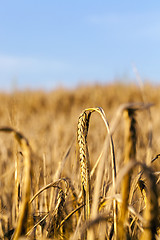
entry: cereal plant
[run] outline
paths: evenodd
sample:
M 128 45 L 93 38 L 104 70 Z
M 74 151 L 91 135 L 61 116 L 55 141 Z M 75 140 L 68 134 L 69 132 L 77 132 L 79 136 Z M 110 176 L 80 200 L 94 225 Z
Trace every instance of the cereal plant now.
M 110 97 L 100 99 L 103 89 L 97 87 L 96 91 L 92 90 L 92 94 L 96 94 L 96 101 L 87 99 L 85 90 L 80 89 L 82 98 L 75 92 L 69 93 L 62 91 L 62 95 L 55 91 L 56 104 L 52 106 L 52 94 L 49 99 L 42 93 L 15 93 L 8 102 L 9 97 L 1 96 L 4 100 L 5 113 L 0 107 L 0 112 L 4 119 L 0 121 L 0 146 L 1 170 L 0 183 L 1 187 L 0 202 L 0 239 L 90 239 L 112 239 L 116 240 L 129 239 L 160 239 L 160 233 L 159 226 L 160 222 L 159 205 L 159 156 L 157 140 L 158 140 L 158 126 L 155 139 L 153 129 L 154 123 L 157 124 L 155 112 L 152 120 L 151 115 L 153 109 L 157 108 L 151 103 L 137 100 L 132 102 L 137 94 L 133 94 L 134 98 L 130 102 L 131 95 L 120 104 L 116 101 L 117 107 L 113 107 L 115 99 L 115 88 L 108 108 L 105 107 Z M 124 97 L 123 86 L 121 90 L 121 96 Z M 8 110 L 9 119 L 5 115 Z M 96 108 L 96 103 L 101 104 Z M 30 126 L 32 120 L 32 127 L 29 131 Z

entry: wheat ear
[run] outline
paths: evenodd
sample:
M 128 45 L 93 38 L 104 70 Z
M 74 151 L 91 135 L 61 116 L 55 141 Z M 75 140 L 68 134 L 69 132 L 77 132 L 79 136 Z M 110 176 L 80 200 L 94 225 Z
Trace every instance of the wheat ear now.
M 80 162 L 81 176 L 81 183 L 84 201 L 85 204 L 84 209 L 84 219 L 87 220 L 89 219 L 90 211 L 90 175 L 89 156 L 87 142 L 87 138 L 89 123 L 91 112 L 87 113 L 88 112 L 84 111 L 80 114 L 78 121 L 77 132 L 78 157 Z

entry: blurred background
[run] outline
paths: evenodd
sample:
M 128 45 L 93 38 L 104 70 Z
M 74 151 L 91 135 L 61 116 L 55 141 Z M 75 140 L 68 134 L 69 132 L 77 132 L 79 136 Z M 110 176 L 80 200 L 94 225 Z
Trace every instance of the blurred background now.
M 136 66 L 143 80 L 158 84 L 160 79 L 160 69 L 159 65 L 160 59 L 160 0 L 151 1 L 137 0 L 133 1 L 121 0 L 105 1 L 107 0 L 95 1 L 92 0 L 84 1 L 65 0 L 59 1 L 46 0 L 48 1 L 36 0 L 32 1 L 9 0 L 5 1 L 1 1 L 0 12 L 0 91 L 9 91 L 15 89 L 41 89 L 50 90 L 61 87 L 73 88 L 82 85 L 90 85 L 94 83 L 103 84 L 118 81 L 128 83 L 135 81 L 135 74 L 132 66 Z

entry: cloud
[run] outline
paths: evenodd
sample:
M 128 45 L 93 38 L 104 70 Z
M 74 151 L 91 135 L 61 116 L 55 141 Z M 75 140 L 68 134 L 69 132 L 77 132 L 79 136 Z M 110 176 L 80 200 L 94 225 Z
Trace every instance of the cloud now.
M 55 87 L 56 85 L 61 83 L 65 78 L 65 77 L 68 73 L 68 72 L 72 71 L 72 68 L 70 64 L 60 60 L 48 59 L 43 59 L 32 57 L 24 57 L 4 55 L 0 55 L 0 91 L 1 89 L 5 89 L 9 90 L 12 89 L 13 83 L 16 82 L 17 87 L 22 88 L 29 87 L 33 88 L 31 87 L 50 88 Z
M 3 72 L 7 71 L 14 72 L 32 72 L 50 72 L 54 71 L 58 72 L 63 70 L 66 71 L 71 67 L 70 64 L 64 62 L 59 60 L 49 59 L 43 59 L 31 57 L 21 57 L 4 55 L 0 55 L 0 71 Z

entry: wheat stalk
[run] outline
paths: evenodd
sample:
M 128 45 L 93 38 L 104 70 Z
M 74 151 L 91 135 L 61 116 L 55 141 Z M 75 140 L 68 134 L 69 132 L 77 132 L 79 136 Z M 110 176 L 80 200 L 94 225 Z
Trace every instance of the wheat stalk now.
M 87 137 L 89 124 L 89 120 L 91 115 L 91 113 L 95 112 L 99 113 L 104 122 L 107 129 L 107 131 L 109 135 L 109 141 L 111 149 L 112 163 L 112 172 L 113 188 L 115 189 L 116 168 L 114 151 L 114 147 L 112 137 L 110 133 L 109 125 L 106 118 L 105 114 L 102 108 L 98 107 L 96 108 L 89 108 L 84 110 L 81 114 L 78 121 L 77 134 L 78 156 L 80 161 L 81 169 L 81 182 L 84 199 L 85 204 L 86 202 L 86 207 L 84 207 L 84 212 L 85 220 L 89 220 L 90 208 L 90 171 L 89 167 L 90 163 L 89 160 L 89 156 L 87 142 Z M 99 194 L 103 171 L 104 160 L 103 160 L 100 167 L 102 169 L 97 173 L 99 174 L 97 178 L 98 178 L 96 182 L 93 201 L 92 208 L 92 218 L 96 216 L 98 208 Z M 116 228 L 117 224 L 116 205 L 116 201 L 114 198 L 113 202 L 114 210 L 114 224 L 115 232 L 117 232 Z M 108 138 L 105 143 L 105 147 L 106 149 L 106 144 L 108 140 Z
M 126 164 L 131 161 L 135 161 L 136 153 L 136 129 L 135 110 L 133 109 L 127 109 L 124 111 L 125 127 L 125 141 L 124 160 L 124 164 Z M 124 177 L 123 181 L 122 182 L 122 201 L 120 213 L 119 218 L 118 227 L 118 239 L 124 240 L 126 237 L 126 232 L 125 227 L 127 220 L 128 201 L 129 197 L 130 187 L 131 173 L 127 173 Z
M 143 195 L 145 199 L 146 205 L 143 218 L 137 214 L 136 215 L 143 224 L 143 232 L 141 235 L 140 239 L 143 240 L 152 240 L 156 239 L 156 236 L 158 224 L 158 219 L 157 221 L 158 215 L 158 196 L 157 191 L 156 178 L 151 168 L 140 162 L 133 161 L 129 161 L 120 171 L 117 177 L 116 182 L 116 187 L 117 189 L 120 183 L 121 183 L 126 174 L 131 173 L 131 170 L 137 166 L 140 166 L 143 170 L 144 174 L 146 174 L 147 180 L 147 187 L 142 184 L 141 183 L 140 189 L 144 192 L 145 190 L 145 194 Z M 130 207 L 127 208 L 130 210 L 135 214 L 135 211 L 133 212 L 133 209 L 130 209 Z M 119 230 L 119 226 L 118 224 L 118 228 Z M 124 238 L 125 240 L 125 236 L 124 234 Z M 118 237 L 119 239 L 119 234 Z
M 52 182 L 43 187 L 30 199 L 29 203 L 32 203 L 37 196 L 38 198 L 39 194 L 40 194 L 44 191 L 52 187 L 55 188 L 53 187 L 57 188 L 59 183 L 63 181 L 66 183 L 66 193 L 68 190 L 68 186 L 69 188 L 67 180 L 64 178 L 60 179 L 56 180 L 58 181 Z
M 62 159 L 59 163 L 58 167 L 55 174 L 54 173 L 54 177 L 53 181 L 55 181 L 60 178 L 61 178 L 62 170 L 63 170 L 67 160 L 71 151 L 71 149 L 73 145 L 73 143 L 75 139 L 73 139 L 71 143 L 65 153 L 63 158 Z M 50 199 L 49 204 L 49 211 L 52 207 L 52 203 L 56 201 L 55 200 L 53 196 L 54 196 L 53 191 L 53 189 L 51 189 Z M 57 193 L 56 191 L 55 197 L 56 199 Z
M 56 236 L 57 232 L 59 234 L 58 230 L 60 230 L 60 234 L 63 235 L 63 225 L 59 228 L 58 229 L 59 224 L 62 220 L 63 216 L 63 210 L 65 202 L 66 195 L 62 189 L 63 188 L 59 188 L 59 190 L 57 198 L 57 203 L 54 210 L 53 209 L 53 213 L 50 215 L 52 215 L 49 220 L 48 227 L 47 225 L 47 230 L 48 232 L 47 237 L 50 238 L 54 236 Z
M 24 183 L 22 197 L 23 197 L 18 218 L 17 226 L 16 228 L 13 236 L 13 240 L 15 240 L 19 239 L 19 237 L 26 234 L 27 232 L 28 225 L 29 205 L 30 196 L 31 186 L 31 151 L 28 140 L 20 133 L 15 130 L 12 128 L 4 127 L 6 128 L 0 128 L 0 132 L 1 131 L 8 133 L 14 133 L 14 135 L 16 139 L 20 145 L 22 149 L 23 153 L 24 163 Z
M 142 166 L 144 170 L 144 174 L 146 174 L 146 185 L 143 181 L 143 185 L 142 182 L 140 188 L 143 194 L 146 205 L 144 213 L 144 218 L 145 222 L 143 226 L 144 230 L 144 231 L 142 234 L 140 239 L 143 240 L 153 240 L 157 238 L 155 236 L 157 232 L 158 220 L 157 222 L 158 214 L 158 195 L 157 191 L 156 178 L 151 168 L 146 166 L 147 165 L 142 165 Z

